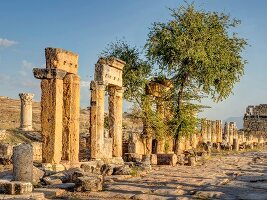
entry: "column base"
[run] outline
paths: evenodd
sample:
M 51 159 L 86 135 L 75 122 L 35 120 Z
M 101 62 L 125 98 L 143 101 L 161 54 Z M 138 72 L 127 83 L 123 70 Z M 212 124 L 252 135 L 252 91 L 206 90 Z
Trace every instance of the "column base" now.
M 34 131 L 32 127 L 20 127 L 19 130 L 22 131 Z
M 112 161 L 112 164 L 124 164 L 124 159 L 123 161 L 122 157 L 113 157 L 111 161 Z

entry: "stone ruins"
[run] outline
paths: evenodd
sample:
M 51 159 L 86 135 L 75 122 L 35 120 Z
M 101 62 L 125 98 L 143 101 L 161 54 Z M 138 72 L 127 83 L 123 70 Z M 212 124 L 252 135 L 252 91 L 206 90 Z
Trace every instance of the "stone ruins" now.
M 247 131 L 247 132 L 251 132 L 254 134 L 259 134 L 259 135 L 263 134 L 267 134 L 267 104 L 259 104 L 261 105 L 253 106 L 248 106 L 244 115 L 243 121 L 244 119 L 243 129 Z
M 267 144 L 267 140 L 265 136 L 267 132 L 267 104 L 261 104 L 257 106 L 248 106 L 244 118 L 244 130 L 238 130 L 235 122 L 227 122 L 223 124 L 222 120 L 214 120 L 202 119 L 199 125 L 191 135 L 179 137 L 179 152 L 174 152 L 174 140 L 170 137 L 158 137 L 152 125 L 147 121 L 143 122 L 141 132 L 132 130 L 127 136 L 123 130 L 123 113 L 122 109 L 123 99 L 123 84 L 122 75 L 125 62 L 116 58 L 100 58 L 95 65 L 94 79 L 90 85 L 91 96 L 88 117 L 89 125 L 87 134 L 80 134 L 80 78 L 78 74 L 78 55 L 72 52 L 57 48 L 45 48 L 46 68 L 33 68 L 34 77 L 41 80 L 41 135 L 32 129 L 32 106 L 33 94 L 27 93 L 20 93 L 21 107 L 20 112 L 20 126 L 18 131 L 26 137 L 35 139 L 31 144 L 16 144 L 0 143 L 0 164 L 7 166 L 13 164 L 12 173 L 0 178 L 0 193 L 15 195 L 27 195 L 20 199 L 45 199 L 44 194 L 51 193 L 51 189 L 60 189 L 79 192 L 94 191 L 102 191 L 104 182 L 118 180 L 125 176 L 131 177 L 136 173 L 144 173 L 151 172 L 151 166 L 158 165 L 167 165 L 174 166 L 178 165 L 197 166 L 199 161 L 208 158 L 213 153 L 217 153 L 222 150 L 232 150 L 237 151 L 262 147 Z M 172 114 L 165 96 L 173 86 L 170 80 L 159 80 L 155 78 L 147 84 L 146 92 L 149 101 L 154 102 L 150 109 L 155 109 L 160 121 L 165 122 Z M 108 93 L 108 126 L 105 120 L 105 98 Z M 8 130 L 0 130 L 0 140 L 4 141 L 8 137 Z
M 41 124 L 43 139 L 43 162 L 58 164 L 62 161 L 67 161 L 71 163 L 76 163 L 80 160 L 78 159 L 79 151 L 79 126 L 80 104 L 80 78 L 77 74 L 78 70 L 78 55 L 74 53 L 58 48 L 45 48 L 46 68 L 44 69 L 37 68 L 33 69 L 34 77 L 41 80 Z
M 32 102 L 34 95 L 35 94 L 25 93 L 20 93 L 19 95 L 21 102 L 21 111 L 20 120 L 21 118 L 20 125 L 20 130 L 25 131 L 31 131 L 33 130 L 32 125 Z
M 119 162 L 122 161 L 122 100 L 123 102 L 122 72 L 125 62 L 115 58 L 100 58 L 97 63 L 95 67 L 95 72 L 94 81 L 92 81 L 90 86 L 91 92 L 90 119 L 90 143 L 91 159 L 117 159 Z M 109 132 L 108 137 L 105 137 L 104 130 L 104 123 L 105 91 L 108 90 L 109 98 L 108 97 L 109 113 Z

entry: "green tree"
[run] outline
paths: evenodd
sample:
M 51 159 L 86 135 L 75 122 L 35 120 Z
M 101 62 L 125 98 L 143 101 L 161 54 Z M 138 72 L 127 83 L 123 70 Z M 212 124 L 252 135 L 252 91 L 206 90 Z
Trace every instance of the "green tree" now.
M 196 10 L 193 4 L 182 6 L 178 9 L 171 10 L 171 20 L 165 23 L 154 23 L 151 28 L 146 45 L 147 53 L 148 58 L 155 64 L 172 80 L 174 85 L 172 93 L 172 105 L 175 111 L 174 120 L 171 124 L 175 140 L 175 151 L 178 151 L 178 144 L 179 136 L 184 134 L 190 131 L 196 121 L 196 115 L 200 107 L 193 102 L 200 101 L 203 94 L 210 96 L 216 102 L 221 101 L 226 98 L 231 94 L 235 83 L 239 81 L 244 72 L 244 66 L 246 62 L 240 54 L 247 44 L 246 40 L 239 37 L 237 33 L 233 32 L 234 28 L 241 23 L 240 21 L 233 19 L 229 16 L 222 13 L 212 12 L 206 12 L 202 10 Z

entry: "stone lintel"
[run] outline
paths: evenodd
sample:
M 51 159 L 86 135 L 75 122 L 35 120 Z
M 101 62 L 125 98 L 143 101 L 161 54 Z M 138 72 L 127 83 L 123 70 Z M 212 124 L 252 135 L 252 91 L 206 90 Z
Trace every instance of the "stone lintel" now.
M 67 71 L 68 73 L 77 74 L 78 70 L 78 54 L 62 49 L 58 48 L 53 48 L 49 47 L 45 49 L 46 63 L 46 68 L 49 69 L 61 69 Z
M 98 61 L 98 63 L 104 65 L 102 64 L 106 64 L 112 67 L 119 69 L 119 70 L 123 70 L 123 68 L 125 65 L 127 63 L 119 59 L 114 57 L 104 58 L 101 57 Z
M 67 71 L 60 69 L 46 69 L 38 68 L 34 68 L 33 71 L 34 77 L 38 79 L 61 79 L 61 80 L 66 76 L 67 72 Z

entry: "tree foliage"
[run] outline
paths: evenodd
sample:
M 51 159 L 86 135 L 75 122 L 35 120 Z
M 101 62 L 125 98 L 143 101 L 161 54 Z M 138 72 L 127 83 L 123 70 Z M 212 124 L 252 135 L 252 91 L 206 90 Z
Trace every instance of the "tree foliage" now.
M 183 133 L 184 127 L 190 127 L 191 122 L 197 121 L 193 117 L 200 107 L 192 103 L 201 100 L 201 95 L 205 94 L 210 96 L 216 102 L 220 101 L 228 97 L 231 93 L 235 83 L 239 81 L 244 72 L 244 66 L 246 62 L 240 54 L 247 44 L 246 40 L 239 37 L 237 33 L 231 32 L 240 22 L 222 13 L 212 12 L 206 12 L 202 10 L 196 10 L 193 4 L 171 10 L 172 19 L 165 23 L 158 22 L 153 24 L 148 35 L 148 39 L 146 44 L 147 56 L 151 62 L 155 64 L 172 80 L 174 85 L 172 93 L 173 95 L 173 105 L 175 112 L 174 122 L 172 124 L 177 139 L 179 133 Z

